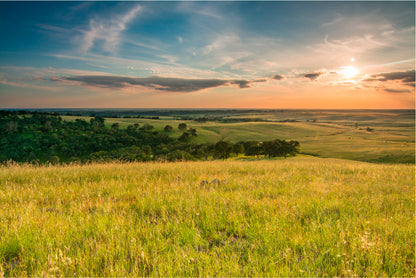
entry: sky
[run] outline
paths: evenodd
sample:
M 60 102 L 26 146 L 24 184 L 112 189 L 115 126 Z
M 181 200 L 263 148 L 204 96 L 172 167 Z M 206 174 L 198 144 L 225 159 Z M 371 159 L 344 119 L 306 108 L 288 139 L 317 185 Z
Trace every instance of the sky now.
M 249 1 L 241 2 L 152 1 L 136 2 L 0 2 L 0 108 L 260 108 L 283 109 L 415 109 L 415 2 L 376 2 L 312 2 Z

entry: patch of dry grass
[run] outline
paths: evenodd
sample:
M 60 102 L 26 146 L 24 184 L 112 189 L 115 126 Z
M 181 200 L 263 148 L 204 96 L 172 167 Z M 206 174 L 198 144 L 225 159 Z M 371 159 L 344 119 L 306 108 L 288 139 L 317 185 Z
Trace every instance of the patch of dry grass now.
M 288 160 L 187 162 L 171 163 L 119 163 L 39 167 L 26 165 L 11 165 L 0 168 L 0 274 L 7 276 L 258 276 L 413 276 L 415 271 L 414 165 L 379 165 L 332 159 L 293 158 Z M 221 182 L 204 183 L 216 179 Z

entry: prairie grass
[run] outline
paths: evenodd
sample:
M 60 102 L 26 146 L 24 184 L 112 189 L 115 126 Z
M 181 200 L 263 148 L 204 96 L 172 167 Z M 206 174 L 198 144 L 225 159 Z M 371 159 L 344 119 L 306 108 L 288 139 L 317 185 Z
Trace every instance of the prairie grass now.
M 46 166 L 12 165 L 0 167 L 0 276 L 292 276 L 415 276 L 415 165 L 383 165 L 332 159 L 299 157 L 283 160 L 184 162 L 172 163 L 120 163 Z

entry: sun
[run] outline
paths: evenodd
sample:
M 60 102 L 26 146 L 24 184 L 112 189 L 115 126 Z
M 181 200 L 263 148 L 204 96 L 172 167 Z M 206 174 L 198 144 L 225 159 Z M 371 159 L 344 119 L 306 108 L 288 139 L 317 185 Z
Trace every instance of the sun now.
M 357 69 L 351 66 L 347 66 L 345 67 L 341 67 L 341 70 L 338 72 L 341 74 L 347 79 L 351 78 L 357 75 L 360 72 Z

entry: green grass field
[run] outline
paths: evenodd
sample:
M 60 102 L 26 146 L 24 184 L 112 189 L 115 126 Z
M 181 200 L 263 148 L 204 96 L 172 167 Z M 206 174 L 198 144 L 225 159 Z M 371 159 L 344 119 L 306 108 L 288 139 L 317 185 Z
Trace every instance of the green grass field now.
M 123 163 L 48 166 L 12 165 L 0 167 L 0 276 L 234 276 L 376 276 L 415 277 L 415 165 L 395 164 L 374 164 L 338 159 L 297 157 L 284 160 L 185 162 L 171 163 Z M 215 179 L 220 183 L 205 184 Z
M 253 140 L 257 141 L 279 139 L 300 141 L 301 153 L 319 157 L 340 158 L 369 162 L 388 163 L 415 163 L 415 115 L 413 111 L 368 111 L 341 111 L 292 111 L 272 112 L 268 111 L 244 114 L 238 110 L 231 118 L 246 117 L 277 121 L 288 119 L 296 120 L 300 122 L 247 122 L 231 123 L 183 121 L 175 120 L 170 117 L 163 117 L 159 120 L 114 118 L 106 119 L 106 123 L 109 127 L 112 123 L 119 123 L 122 128 L 135 123 L 152 125 L 161 133 L 166 125 L 171 125 L 175 130 L 169 136 L 178 137 L 182 134 L 177 128 L 179 123 L 184 122 L 190 127 L 197 129 L 198 137 L 191 139 L 198 144 L 207 142 L 214 143 L 222 139 L 233 142 Z M 73 120 L 80 117 L 70 116 L 63 116 L 67 120 Z M 367 131 L 367 127 L 373 129 L 373 131 Z

